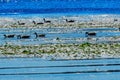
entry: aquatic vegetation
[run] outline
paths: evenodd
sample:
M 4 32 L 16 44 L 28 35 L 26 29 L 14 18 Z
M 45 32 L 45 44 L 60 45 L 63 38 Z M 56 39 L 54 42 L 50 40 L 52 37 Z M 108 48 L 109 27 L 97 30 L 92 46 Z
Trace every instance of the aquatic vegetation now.
M 35 45 L 27 46 L 18 45 L 20 46 L 11 45 L 7 45 L 9 44 L 2 46 L 0 46 L 0 53 L 6 55 L 20 55 L 25 54 L 27 56 L 32 55 L 40 57 L 45 57 L 46 55 L 51 56 L 51 58 L 55 59 L 59 57 L 60 58 L 66 58 L 75 59 L 90 58 L 104 57 L 120 57 L 120 50 L 119 52 L 120 47 L 120 43 L 113 43 L 101 44 L 103 43 L 94 44 L 86 42 L 87 43 L 77 44 L 46 44 L 34 46 Z

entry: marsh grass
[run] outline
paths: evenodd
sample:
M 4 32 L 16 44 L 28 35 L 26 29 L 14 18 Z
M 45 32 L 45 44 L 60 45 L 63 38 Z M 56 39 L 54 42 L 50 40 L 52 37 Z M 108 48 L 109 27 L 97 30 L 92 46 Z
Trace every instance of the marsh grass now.
M 0 46 L 0 53 L 4 55 L 14 55 L 19 54 L 19 55 L 23 54 L 28 55 L 32 55 L 30 54 L 41 56 L 39 55 L 43 55 L 44 56 L 45 54 L 50 55 L 54 55 L 54 54 L 58 56 L 61 56 L 59 55 L 63 54 L 68 57 L 72 57 L 71 56 L 74 58 L 83 58 L 85 57 L 90 58 L 88 57 L 93 58 L 102 56 L 100 55 L 104 53 L 107 55 L 108 55 L 108 54 L 112 56 L 112 55 L 115 56 L 120 57 L 120 43 L 112 43 L 108 44 L 110 43 L 104 44 L 101 43 L 95 44 L 90 43 L 86 42 L 82 44 L 48 44 L 33 46 L 35 45 L 28 46 L 24 46 L 18 45 L 20 46 L 11 45 L 7 44 L 3 46 Z

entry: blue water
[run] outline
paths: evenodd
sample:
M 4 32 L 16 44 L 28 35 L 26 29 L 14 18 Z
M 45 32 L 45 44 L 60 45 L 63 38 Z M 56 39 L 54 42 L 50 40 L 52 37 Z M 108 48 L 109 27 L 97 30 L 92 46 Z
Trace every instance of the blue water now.
M 56 60 L 54 61 L 44 60 L 40 58 L 0 58 L 0 80 L 34 80 L 107 80 L 119 80 L 120 78 L 120 59 L 118 58 L 114 59 L 102 59 L 84 60 Z
M 120 4 L 119 0 L 8 0 L 10 1 L 5 0 L 1 0 L 0 3 L 0 13 L 3 14 L 7 14 L 18 13 L 22 14 L 37 13 L 78 13 L 82 14 L 89 13 L 96 13 L 101 14 L 99 13 L 106 14 L 119 14 L 120 12 Z

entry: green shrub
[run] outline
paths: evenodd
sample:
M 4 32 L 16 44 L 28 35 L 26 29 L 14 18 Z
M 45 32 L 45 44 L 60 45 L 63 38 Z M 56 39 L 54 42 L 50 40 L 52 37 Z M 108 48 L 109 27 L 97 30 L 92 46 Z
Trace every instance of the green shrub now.
M 23 52 L 21 53 L 26 54 L 30 54 L 30 51 L 28 50 L 23 50 Z

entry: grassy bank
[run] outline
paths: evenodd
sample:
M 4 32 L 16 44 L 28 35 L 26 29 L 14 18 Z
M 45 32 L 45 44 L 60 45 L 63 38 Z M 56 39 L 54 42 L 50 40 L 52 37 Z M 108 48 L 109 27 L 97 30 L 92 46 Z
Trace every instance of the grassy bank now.
M 76 59 L 91 58 L 102 58 L 106 57 L 104 58 L 115 57 L 120 57 L 120 43 L 102 44 L 104 43 L 94 44 L 88 43 L 85 43 L 81 44 L 53 44 L 39 45 L 23 46 L 7 45 L 9 44 L 3 45 L 5 46 L 0 46 L 0 54 L 6 56 L 6 55 L 10 55 L 14 57 L 14 55 L 18 55 L 21 56 L 19 55 L 29 56 L 31 55 L 43 58 L 48 58 L 48 57 L 52 59 L 62 58 L 63 59 Z

